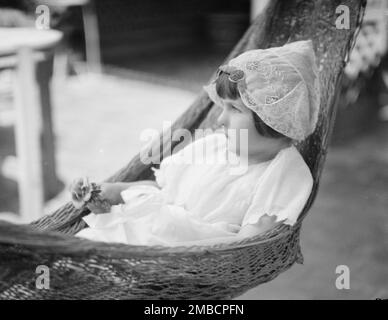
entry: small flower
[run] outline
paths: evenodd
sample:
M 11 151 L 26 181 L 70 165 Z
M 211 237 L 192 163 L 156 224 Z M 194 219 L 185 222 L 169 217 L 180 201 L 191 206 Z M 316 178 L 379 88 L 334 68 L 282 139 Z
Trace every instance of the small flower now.
M 76 209 L 80 209 L 84 206 L 89 202 L 94 200 L 101 191 L 100 187 L 95 183 L 90 183 L 88 179 L 89 178 L 84 177 L 82 183 L 80 187 L 81 195 L 76 195 L 78 194 L 74 193 L 72 195 L 73 204 Z

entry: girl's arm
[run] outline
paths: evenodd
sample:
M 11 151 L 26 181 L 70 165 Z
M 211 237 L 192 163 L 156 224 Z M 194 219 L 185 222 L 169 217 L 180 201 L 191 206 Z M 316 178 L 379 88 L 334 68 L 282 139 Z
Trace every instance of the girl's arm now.
M 101 197 L 106 200 L 112 205 L 116 205 L 121 203 L 125 203 L 121 196 L 121 192 L 126 189 L 127 189 L 132 186 L 137 185 L 151 185 L 160 188 L 156 181 L 150 180 L 139 180 L 141 181 L 129 182 L 107 183 L 102 183 L 101 186 Z
M 103 201 L 91 201 L 86 204 L 89 209 L 95 213 L 104 213 L 109 212 L 110 205 L 116 205 L 124 202 L 121 196 L 122 191 L 131 187 L 135 185 L 151 185 L 159 188 L 159 185 L 155 181 L 149 180 L 143 180 L 139 181 L 131 182 L 105 183 L 101 183 L 100 186 L 101 191 L 98 198 Z M 74 205 L 79 206 L 80 202 L 82 204 L 85 200 L 86 195 L 85 187 L 90 190 L 90 184 L 87 178 L 79 178 L 74 181 L 70 188 L 71 195 Z

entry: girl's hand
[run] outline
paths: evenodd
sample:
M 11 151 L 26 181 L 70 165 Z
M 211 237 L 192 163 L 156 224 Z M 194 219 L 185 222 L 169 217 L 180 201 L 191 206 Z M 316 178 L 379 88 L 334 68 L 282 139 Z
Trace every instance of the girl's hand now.
M 156 182 L 151 180 L 144 180 L 133 182 L 121 182 L 111 183 L 105 182 L 100 184 L 90 183 L 87 177 L 75 179 L 70 188 L 73 205 L 79 209 L 86 205 L 93 213 L 106 213 L 110 211 L 110 206 L 125 203 L 121 196 L 121 192 L 126 189 L 136 185 L 151 185 L 160 188 Z

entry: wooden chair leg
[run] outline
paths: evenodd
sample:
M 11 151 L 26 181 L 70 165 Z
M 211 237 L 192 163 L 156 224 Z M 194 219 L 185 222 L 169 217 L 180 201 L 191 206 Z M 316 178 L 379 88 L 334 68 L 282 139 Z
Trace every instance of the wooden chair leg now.
M 92 71 L 96 73 L 101 73 L 101 59 L 99 38 L 98 23 L 93 1 L 89 1 L 87 4 L 82 7 L 83 13 L 84 30 L 85 34 L 85 40 L 86 56 L 88 72 Z
M 44 185 L 44 194 L 46 199 L 49 199 L 54 196 L 63 188 L 63 184 L 58 178 L 56 174 L 55 145 L 55 138 L 53 128 L 50 86 L 53 70 L 53 61 L 54 55 L 51 53 L 46 55 L 47 58 L 37 63 L 36 70 L 36 80 L 38 85 L 40 108 L 41 106 L 42 127 L 41 136 L 42 158 L 43 179 Z
M 14 91 L 15 107 L 17 116 L 16 129 L 16 147 L 19 165 L 19 192 L 20 212 L 22 221 L 28 222 L 41 217 L 43 210 L 43 188 L 41 158 L 40 149 L 41 151 L 40 139 L 41 115 L 37 97 L 37 93 L 35 79 L 35 64 L 32 49 L 25 47 L 20 48 L 17 55 L 18 59 L 14 84 Z

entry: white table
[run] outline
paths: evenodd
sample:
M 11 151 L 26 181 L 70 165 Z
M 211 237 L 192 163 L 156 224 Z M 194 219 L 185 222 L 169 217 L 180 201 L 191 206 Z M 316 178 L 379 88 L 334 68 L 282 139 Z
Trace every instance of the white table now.
M 16 137 L 16 150 L 19 166 L 19 193 L 21 221 L 27 222 L 37 219 L 43 214 L 43 204 L 44 194 L 43 190 L 42 153 L 41 137 L 42 131 L 47 130 L 47 125 L 51 126 L 51 119 L 44 119 L 43 107 L 50 109 L 49 102 L 42 103 L 41 95 L 48 91 L 48 81 L 44 82 L 45 89 L 39 84 L 39 71 L 36 67 L 37 63 L 41 63 L 52 56 L 53 50 L 62 38 L 62 33 L 54 30 L 39 30 L 32 28 L 0 28 L 0 69 L 10 68 L 15 70 L 14 93 L 14 100 L 17 117 L 15 129 Z

